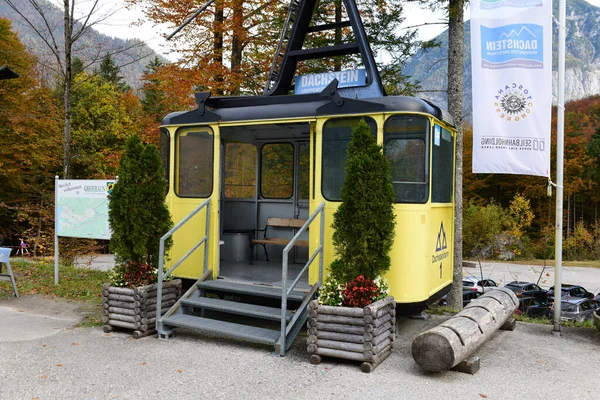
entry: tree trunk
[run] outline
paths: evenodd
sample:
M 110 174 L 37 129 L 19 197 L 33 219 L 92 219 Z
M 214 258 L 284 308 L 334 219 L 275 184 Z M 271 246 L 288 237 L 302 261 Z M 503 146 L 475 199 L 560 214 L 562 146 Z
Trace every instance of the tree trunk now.
M 64 89 L 64 123 L 63 146 L 63 179 L 71 179 L 71 170 L 70 166 L 71 158 L 71 99 L 72 65 L 72 18 L 69 0 L 64 0 L 64 40 L 65 62 Z
M 243 10 L 243 4 L 241 0 L 235 0 L 233 3 L 233 16 L 232 37 L 231 52 L 232 50 L 231 63 L 231 71 L 236 83 L 231 86 L 231 95 L 240 95 L 240 82 L 239 78 L 240 68 L 242 62 L 243 42 L 241 35 L 243 35 L 243 25 L 244 21 Z
M 464 0 L 450 0 L 448 7 L 449 14 L 448 49 L 448 108 L 457 127 L 456 148 L 456 160 L 455 197 L 454 262 L 453 284 L 448 297 L 448 306 L 457 309 L 462 309 L 462 220 L 463 205 L 462 192 L 463 164 L 462 109 L 463 75 L 464 35 Z
M 221 71 L 223 63 L 223 32 L 224 14 L 222 1 L 217 1 L 215 4 L 215 12 L 213 26 L 213 61 L 219 70 L 215 73 L 216 91 L 215 89 L 217 95 L 223 95 L 223 91 L 222 87 L 223 77 Z

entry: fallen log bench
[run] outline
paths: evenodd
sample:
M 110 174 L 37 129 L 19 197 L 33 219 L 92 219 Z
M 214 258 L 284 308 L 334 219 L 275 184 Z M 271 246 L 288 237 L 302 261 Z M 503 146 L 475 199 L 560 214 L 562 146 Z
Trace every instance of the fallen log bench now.
M 455 367 L 462 362 L 466 360 L 499 329 L 503 327 L 509 328 L 514 326 L 512 315 L 518 307 L 519 301 L 515 294 L 509 289 L 500 288 L 487 292 L 479 298 L 472 301 L 460 312 L 453 317 L 436 327 L 418 335 L 412 343 L 412 356 L 419 366 L 428 371 L 437 372 L 448 370 Z

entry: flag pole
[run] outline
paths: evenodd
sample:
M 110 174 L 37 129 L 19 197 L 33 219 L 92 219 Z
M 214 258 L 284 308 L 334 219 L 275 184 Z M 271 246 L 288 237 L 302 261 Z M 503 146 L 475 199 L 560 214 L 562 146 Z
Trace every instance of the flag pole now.
M 553 333 L 560 334 L 561 330 L 560 320 L 561 312 L 562 261 L 563 212 L 563 185 L 564 179 L 563 175 L 564 153 L 564 95 L 565 73 L 565 49 L 566 27 L 566 0 L 559 0 L 559 17 L 558 26 L 559 30 L 558 39 L 558 90 L 557 113 L 557 149 L 556 182 L 556 221 L 555 244 L 555 269 Z

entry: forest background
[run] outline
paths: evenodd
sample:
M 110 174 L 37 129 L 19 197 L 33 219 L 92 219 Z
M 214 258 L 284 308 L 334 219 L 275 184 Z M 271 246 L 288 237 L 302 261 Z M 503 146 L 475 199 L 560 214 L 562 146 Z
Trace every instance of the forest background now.
M 217 0 L 192 28 L 184 29 L 172 45 L 180 55 L 179 61 L 167 64 L 157 58 L 148 61 L 139 92 L 125 84 L 113 54 L 105 53 L 98 67 L 85 68 L 90 62 L 76 53 L 72 61 L 70 95 L 71 128 L 69 161 L 71 179 L 105 179 L 114 178 L 126 138 L 138 134 L 144 142 L 158 144 L 158 128 L 163 117 L 170 112 L 194 108 L 193 91 L 209 91 L 216 95 L 254 95 L 262 93 L 286 13 L 287 3 L 273 0 Z M 42 62 L 27 51 L 7 19 L 0 19 L 0 66 L 8 65 L 20 75 L 17 79 L 0 81 L 0 229 L 7 245 L 16 246 L 22 238 L 35 256 L 53 253 L 54 221 L 54 177 L 64 171 L 64 78 L 50 74 L 47 59 Z M 511 259 L 522 257 L 553 258 L 555 199 L 548 196 L 548 179 L 529 176 L 471 174 L 472 129 L 464 124 L 464 256 Z M 600 259 L 600 225 L 597 220 L 600 197 L 600 95 L 567 104 L 565 114 L 565 171 L 564 258 L 569 259 Z M 379 67 L 388 94 L 413 95 L 419 86 L 402 74 L 402 68 L 417 49 L 432 47 L 434 43 L 417 41 L 415 31 L 396 29 L 404 21 L 402 1 L 357 0 L 373 50 L 390 54 Z M 149 19 L 157 23 L 179 24 L 201 3 L 193 0 L 126 0 L 130 4 L 141 6 Z M 299 74 L 355 68 L 360 64 L 355 57 L 347 56 L 323 61 L 308 61 L 301 65 Z M 352 40 L 351 32 L 345 27 L 328 34 L 322 32 L 311 35 L 309 46 L 314 47 Z M 321 23 L 339 21 L 345 16 L 340 0 L 326 0 L 319 3 Z M 61 255 L 83 244 L 90 250 L 106 248 L 106 242 L 61 240 Z M 556 118 L 554 110 L 552 138 L 554 158 L 556 142 Z

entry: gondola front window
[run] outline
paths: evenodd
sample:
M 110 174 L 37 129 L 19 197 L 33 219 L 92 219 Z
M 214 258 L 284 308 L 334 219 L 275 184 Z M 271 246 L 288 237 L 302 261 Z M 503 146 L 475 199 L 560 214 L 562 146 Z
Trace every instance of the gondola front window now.
M 330 201 L 341 201 L 341 191 L 345 176 L 345 170 L 347 162 L 347 150 L 353 131 L 358 125 L 360 118 L 339 118 L 329 120 L 323 125 L 322 144 L 322 193 L 325 198 Z M 377 126 L 375 121 L 371 118 L 364 118 L 372 133 L 376 138 L 377 132 Z
M 195 127 L 191 128 L 182 128 L 177 131 L 176 136 L 176 168 L 177 166 L 175 186 L 177 195 L 181 197 L 196 197 L 203 198 L 210 197 L 213 187 L 213 167 L 214 155 L 213 134 L 211 129 L 207 127 Z
M 412 115 L 400 115 L 391 117 L 386 121 L 384 129 L 384 153 L 391 164 L 392 181 L 396 195 L 396 203 L 426 203 L 429 196 L 429 173 L 428 169 L 429 121 L 427 117 Z
M 164 128 L 160 128 L 160 154 L 163 168 L 165 172 L 165 177 L 167 182 L 167 186 L 166 190 L 168 194 L 168 191 L 170 179 L 170 136 L 168 130 Z

